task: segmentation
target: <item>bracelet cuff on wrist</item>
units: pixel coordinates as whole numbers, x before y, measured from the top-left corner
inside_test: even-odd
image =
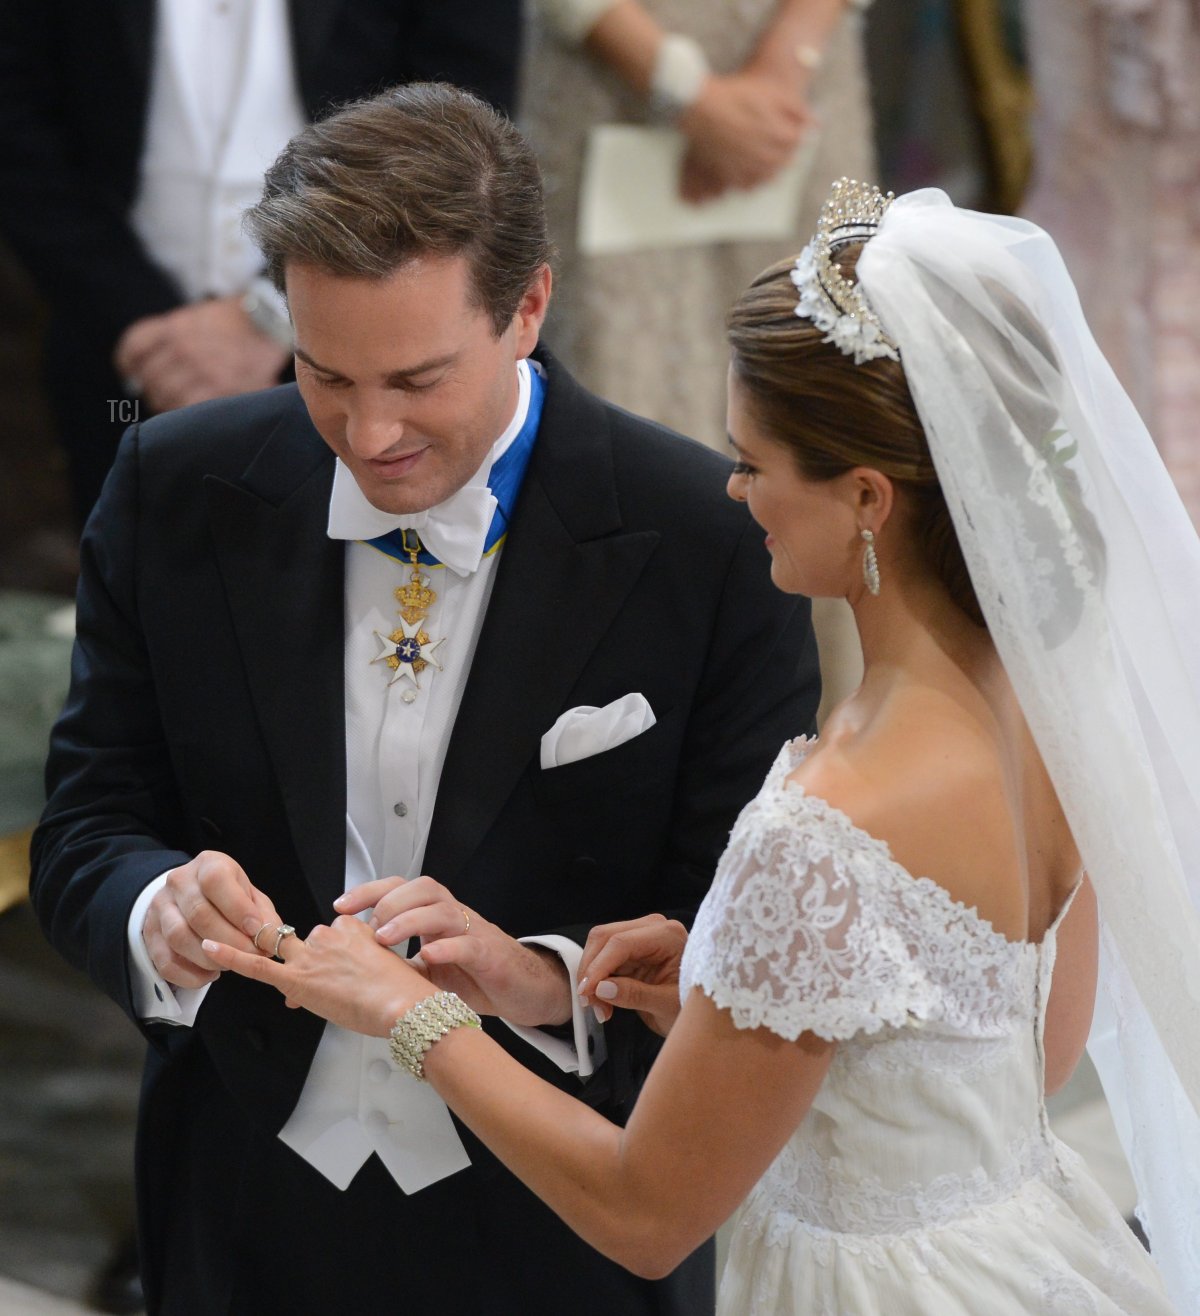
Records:
[[[704,49],[693,38],[678,34],[667,34],[660,42],[651,79],[650,97],[652,109],[656,116],[670,121],[676,118],[698,98],[704,83],[712,72]]]
[[[454,992],[442,991],[421,1000],[395,1021],[389,1035],[389,1045],[393,1061],[398,1067],[406,1070],[420,1081],[424,1081],[424,1056],[434,1044],[457,1027],[481,1028],[480,1016]]]

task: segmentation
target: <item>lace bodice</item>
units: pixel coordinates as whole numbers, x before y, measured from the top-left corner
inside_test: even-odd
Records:
[[[681,972],[681,991],[699,986],[742,1027],[766,1027],[791,1040],[807,1030],[842,1044],[810,1112],[755,1194],[760,1204],[828,1229],[890,1233],[948,1220],[971,1205],[995,1200],[1053,1160],[1042,1102],[1041,1021],[1054,953],[1054,928],[1041,945],[1010,941],[931,879],[912,876],[894,860],[885,843],[867,834],[836,809],[786,779],[810,747],[803,738],[784,747],[758,796],[743,810],[689,941]]]

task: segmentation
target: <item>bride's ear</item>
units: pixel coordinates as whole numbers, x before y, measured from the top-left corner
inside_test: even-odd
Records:
[[[891,516],[895,507],[896,495],[895,487],[891,478],[876,469],[868,467],[856,467],[849,473],[856,511],[860,526],[878,534]]]

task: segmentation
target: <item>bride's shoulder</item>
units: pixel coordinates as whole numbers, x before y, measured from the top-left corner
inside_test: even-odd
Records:
[[[931,877],[954,890],[977,864],[979,854],[1012,848],[1011,821],[1006,809],[1003,769],[994,744],[981,726],[941,703],[914,699],[895,701],[878,715],[864,720],[831,718],[818,744],[788,772],[787,782],[845,815],[859,829],[885,844],[894,859],[912,875]]]

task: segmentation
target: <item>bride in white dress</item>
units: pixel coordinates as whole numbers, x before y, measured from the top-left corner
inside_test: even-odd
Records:
[[[392,1038],[396,1062],[431,1083],[454,1111],[527,1185],[598,1249],[647,1277],[667,1273],[744,1201],[718,1303],[725,1316],[1172,1312],[1160,1274],[1081,1163],[1049,1130],[1044,1100],[1074,1069],[1089,1031],[1097,974],[1099,896],[1108,983],[1155,1073],[1159,1120],[1177,1095],[1178,1175],[1193,1173],[1195,1065],[1188,1046],[1198,992],[1185,956],[1200,940],[1182,865],[1190,858],[1193,764],[1170,754],[1176,739],[1160,715],[1164,687],[1190,735],[1197,678],[1193,652],[1164,658],[1161,621],[1176,601],[1158,566],[1164,550],[1176,583],[1200,580],[1195,537],[1163,544],[1161,529],[1187,523],[1142,429],[1091,345],[1052,244],[1031,224],[957,212],[940,192],[887,200],[851,184],[834,192],[817,237],[797,263],[767,270],[733,309],[729,426],[739,460],[728,487],[765,531],[780,589],[850,600],[863,642],[867,675],[815,742],[791,742],[740,817],[692,934],[653,916],[594,932],[580,989],[604,1016],[614,1003],[635,1008],[668,1039],[624,1130],[534,1077],[481,1032],[467,1003],[436,986],[462,953],[463,915],[447,892],[447,933],[422,973],[378,944],[369,926],[351,916],[283,944],[284,964],[204,943],[218,964],[274,984],[296,1003],[350,1028]],[[437,922],[396,884],[375,905],[376,920]],[[1195,1258],[1164,1248],[1175,1302],[1195,1294]],[[1153,528],[1116,518],[1132,481],[1157,511]],[[1141,445],[1123,468],[1102,433],[1116,419]],[[486,971],[458,964],[460,997],[486,1002]],[[1134,1163],[1147,1197],[1179,1185]],[[1139,1090],[1130,1090],[1130,1121],[1145,1128]]]

